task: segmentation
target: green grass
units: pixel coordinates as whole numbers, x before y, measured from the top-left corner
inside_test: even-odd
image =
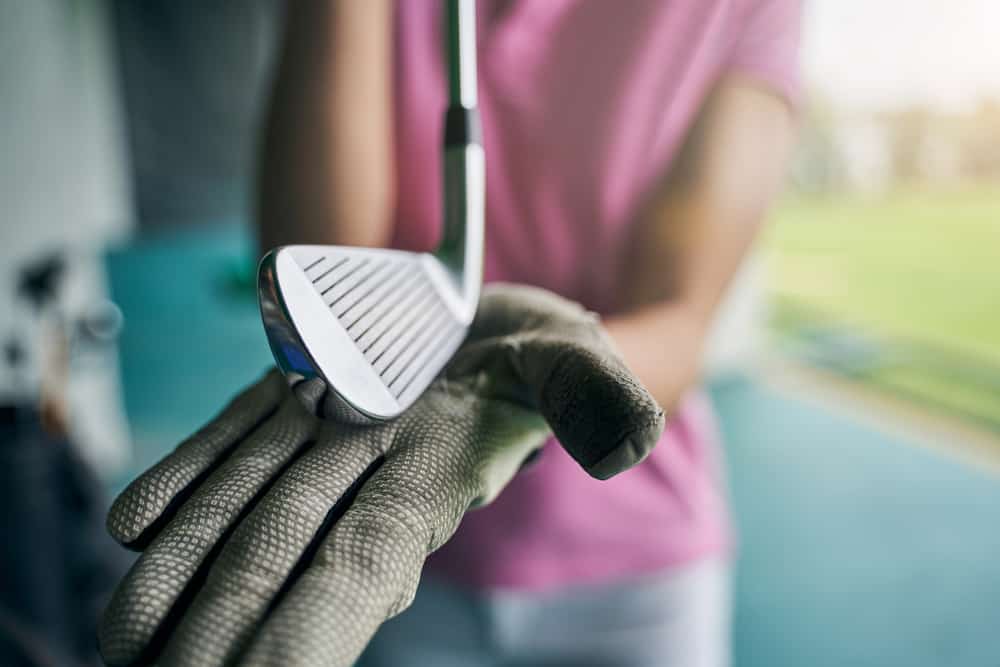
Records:
[[[946,192],[897,192],[876,197],[852,196],[794,196],[780,204],[763,242],[769,268],[769,286],[778,306],[775,324],[780,335],[794,335],[819,328],[829,331],[863,333],[873,339],[892,361],[873,364],[863,378],[887,389],[980,420],[1000,429],[1000,188],[970,188]]]

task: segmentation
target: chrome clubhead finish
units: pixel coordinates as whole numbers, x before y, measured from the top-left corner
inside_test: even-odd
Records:
[[[442,241],[434,253],[314,245],[286,246],[272,250],[262,258],[258,275],[258,292],[263,323],[277,365],[303,403],[316,415],[352,423],[366,423],[394,418],[407,409],[439,374],[463,341],[476,313],[482,279],[485,191],[485,165],[476,105],[474,0],[448,0],[449,106],[445,119],[443,162],[444,220]]]
[[[260,304],[272,352],[279,367],[307,406],[318,415],[354,423],[389,419],[399,414],[416,400],[449,360],[463,340],[475,314],[476,301],[465,300],[453,276],[433,255],[331,246],[289,246],[266,255],[260,270]]]

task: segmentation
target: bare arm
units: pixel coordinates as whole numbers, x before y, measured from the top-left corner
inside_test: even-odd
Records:
[[[262,249],[288,243],[326,243],[383,247],[389,242],[394,201],[391,101],[391,0],[300,0],[287,3],[287,20],[275,80],[266,117],[257,188],[259,238]]]
[[[683,149],[646,209],[635,246],[630,312],[604,322],[631,368],[668,412],[698,377],[704,341],[716,309],[729,282],[756,235],[767,208],[783,179],[793,126],[790,109],[778,96],[738,76],[723,78],[707,102]]]

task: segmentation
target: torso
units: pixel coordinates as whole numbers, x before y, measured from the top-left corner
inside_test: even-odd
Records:
[[[634,220],[648,190],[666,170],[728,57],[739,4],[733,0],[631,0],[627,3],[548,0],[537,2],[479,1],[480,98],[487,163],[486,278],[543,286],[605,315],[621,308],[622,280]],[[700,395],[684,400],[658,446],[644,463],[606,483],[591,479],[557,446],[549,445],[538,463],[518,476],[492,505],[467,516],[454,539],[429,561],[430,571],[477,586],[535,588],[606,579],[662,568],[728,548],[726,511],[716,473],[715,433],[710,410]],[[437,242],[440,214],[440,117],[446,103],[439,3],[405,0],[397,3],[396,36],[395,112],[398,201],[394,245],[409,249],[429,249]]]

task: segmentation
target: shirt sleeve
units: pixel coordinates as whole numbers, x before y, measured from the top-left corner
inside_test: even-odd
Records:
[[[736,35],[733,49],[729,62],[728,71],[748,76],[778,93],[794,108],[798,106],[801,95],[799,56],[801,25],[801,0],[749,0],[736,28]]]

